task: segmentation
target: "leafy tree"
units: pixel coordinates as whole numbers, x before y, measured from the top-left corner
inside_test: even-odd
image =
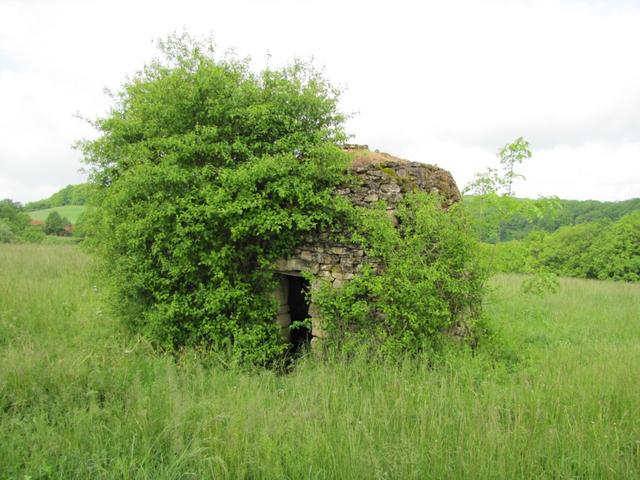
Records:
[[[87,233],[87,217],[91,217],[91,213],[87,215],[84,211],[78,217],[73,229],[72,234],[75,237],[84,238]]]
[[[537,256],[539,263],[548,269],[560,275],[585,278],[598,278],[597,268],[594,264],[592,248],[600,236],[608,227],[607,222],[593,222],[567,227],[562,227],[551,235],[547,235],[542,238]]]
[[[0,201],[0,221],[2,233],[0,242],[4,243],[9,242],[38,242],[43,238],[43,234],[40,228],[35,226],[30,225],[30,219],[19,202],[15,202],[9,199]]]
[[[594,243],[590,251],[595,271],[598,279],[608,279],[639,282],[640,278],[640,212],[634,212],[614,223],[600,235]]]
[[[61,235],[64,233],[65,221],[56,210],[49,213],[45,221],[44,232],[49,235]]]
[[[484,172],[475,174],[474,180],[470,184],[465,187],[465,192],[481,195],[489,195],[493,194],[511,197],[513,194],[512,187],[514,180],[519,178],[524,179],[522,175],[517,173],[515,170],[517,164],[521,164],[526,158],[531,158],[532,154],[529,146],[529,142],[522,137],[518,137],[512,143],[508,143],[500,149],[497,155],[501,169],[489,168]]]
[[[66,236],[71,235],[72,225],[71,221],[66,217],[62,217],[63,231],[61,234]]]
[[[274,286],[271,262],[293,250],[301,235],[337,222],[346,204],[332,192],[344,178],[345,156],[334,144],[346,140],[342,125],[344,116],[337,111],[338,91],[311,66],[297,61],[287,68],[251,73],[247,61],[216,57],[212,45],[183,36],[160,43],[162,55],[125,83],[110,114],[93,122],[101,136],[80,145],[92,170],[92,182],[98,187],[92,217],[86,219],[91,244],[103,257],[111,287],[114,309],[134,328],[149,335],[159,346],[170,349],[203,343],[220,350],[230,350],[235,359],[261,364],[269,363],[285,349],[273,320],[276,307],[271,295]]]
[[[4,219],[0,219],[0,243],[12,243],[17,239],[9,224]]]
[[[529,142],[522,137],[518,137],[514,142],[507,144],[499,151],[498,156],[504,173],[501,182],[507,189],[506,195],[511,196],[513,195],[512,186],[515,179],[519,178],[524,179],[524,176],[515,172],[515,168],[516,164],[521,164],[526,159],[531,158],[532,153],[529,147]]]
[[[557,209],[558,205],[556,198],[546,198],[535,201],[527,199],[518,199],[513,196],[513,183],[516,178],[525,178],[515,171],[515,167],[524,160],[532,156],[528,141],[519,136],[514,142],[507,144],[499,150],[498,155],[501,170],[489,167],[485,172],[476,174],[473,181],[465,187],[464,192],[473,194],[474,197],[466,197],[467,210],[475,220],[475,227],[481,239],[493,243],[505,239],[502,231],[507,224],[515,220],[521,222],[530,223]]]
[[[13,232],[16,234],[25,229],[29,225],[30,221],[28,214],[24,213],[22,205],[18,202],[15,202],[9,199],[0,200],[0,219],[3,219],[7,225],[9,225]]]
[[[546,211],[557,208],[557,199],[553,198],[543,199],[536,201],[525,199],[515,199],[512,186],[515,179],[524,177],[515,171],[516,166],[532,156],[528,141],[519,136],[514,142],[507,144],[499,150],[498,155],[501,171],[491,168],[483,173],[476,174],[474,180],[465,187],[465,191],[477,195],[474,199],[476,210],[480,209],[484,214],[480,217],[475,217],[476,231],[484,231],[488,236],[488,240],[494,243],[501,240],[501,228],[513,218],[524,218],[527,222],[531,222],[542,217]],[[549,291],[556,291],[558,286],[553,277],[542,271],[533,263],[523,259],[517,263],[530,269],[527,273],[534,273],[539,277],[526,287],[530,292],[540,293],[542,288],[553,286]],[[496,258],[497,249],[491,249],[489,264],[495,269],[499,267]]]

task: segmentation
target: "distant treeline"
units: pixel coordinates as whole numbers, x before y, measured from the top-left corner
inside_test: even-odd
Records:
[[[90,195],[91,185],[87,183],[75,185],[68,185],[48,198],[28,203],[24,206],[24,211],[32,211],[68,205],[85,205],[88,201]]]
[[[482,198],[471,196],[466,196],[464,201],[468,214],[473,218],[479,238],[484,242],[492,243],[523,239],[535,231],[554,232],[562,227],[597,222],[615,221],[633,212],[640,211],[640,198],[616,202],[603,202],[592,200],[583,201],[575,200],[548,199],[534,200],[511,198],[503,200],[512,204],[508,208],[504,208],[500,203],[488,203]],[[532,217],[530,208],[519,208],[518,203],[534,203],[537,207],[537,215]]]
[[[9,199],[0,200],[0,243],[29,242],[41,242],[45,235],[41,227],[32,225],[29,215],[25,212],[24,208],[19,202],[15,202]]]
[[[75,185],[68,185],[48,198],[31,202],[25,205],[10,199],[0,200],[0,243],[40,242],[48,235],[67,236],[71,234],[72,229],[71,222],[56,211],[49,212],[45,220],[39,224],[33,224],[28,212],[72,205],[84,205],[88,203],[89,198],[92,187],[89,183]],[[77,228],[73,229],[73,236],[83,237],[84,230],[76,224]]]
[[[640,210],[626,215],[615,221],[605,218],[560,228],[553,233],[535,232],[520,240],[513,240],[485,246],[496,270],[504,272],[528,272],[542,269],[563,276],[606,280],[604,279],[640,282]]]

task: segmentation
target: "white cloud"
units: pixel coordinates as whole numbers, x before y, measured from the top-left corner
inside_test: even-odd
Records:
[[[348,123],[357,141],[407,158],[435,163],[451,170],[461,186],[493,160],[498,147],[522,134],[531,141],[535,156],[526,167],[528,182],[516,190],[523,195],[550,194],[574,198],[622,199],[640,195],[638,155],[640,148],[640,63],[634,60],[640,40],[640,10],[637,2],[511,1],[392,2],[278,1],[88,1],[0,0],[0,195],[24,201],[46,196],[66,184],[81,181],[79,154],[69,148],[73,141],[91,134],[86,125],[72,117],[76,111],[92,117],[109,107],[102,87],[116,87],[154,54],[153,39],[184,28],[195,35],[213,34],[221,49],[234,45],[240,55],[251,54],[257,65],[264,64],[269,51],[276,66],[296,56],[315,57],[335,82],[348,86],[342,108],[361,112]]]

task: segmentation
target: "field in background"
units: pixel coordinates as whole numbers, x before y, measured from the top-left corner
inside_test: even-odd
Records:
[[[38,220],[45,221],[48,215],[53,211],[57,211],[61,217],[66,217],[72,224],[76,224],[80,214],[87,208],[83,205],[65,205],[62,206],[27,212],[30,217],[34,220]]]
[[[400,364],[370,364],[364,361],[303,362],[293,375],[280,376],[271,372],[249,373],[207,365],[191,351],[175,359],[155,353],[146,342],[125,332],[101,306],[101,289],[88,270],[90,259],[74,245],[1,245],[0,250],[0,478],[66,478],[228,478],[640,478],[640,285],[563,279],[561,292],[538,300],[519,293],[520,276],[501,276],[493,282],[498,289],[488,300],[487,308],[497,340],[477,355],[463,354],[446,356],[430,369],[424,361],[408,359]]]

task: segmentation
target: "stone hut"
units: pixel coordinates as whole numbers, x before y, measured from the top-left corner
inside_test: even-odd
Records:
[[[291,341],[295,350],[303,344],[325,336],[317,307],[307,302],[305,292],[315,287],[302,276],[302,272],[309,272],[316,278],[330,281],[336,289],[354,276],[366,258],[365,253],[357,246],[339,241],[337,237],[343,232],[321,232],[307,237],[289,258],[280,259],[275,266],[280,281],[275,296],[280,305],[277,318],[283,336]],[[352,159],[349,169],[355,181],[347,186],[337,189],[336,194],[346,196],[357,206],[369,207],[384,199],[388,212],[391,217],[407,192],[420,191],[441,194],[446,207],[461,199],[460,193],[452,176],[449,172],[436,166],[400,159],[385,153],[369,151],[367,146],[345,145],[345,149]],[[293,321],[300,321],[311,318],[311,330],[298,329],[290,331],[289,327]]]

